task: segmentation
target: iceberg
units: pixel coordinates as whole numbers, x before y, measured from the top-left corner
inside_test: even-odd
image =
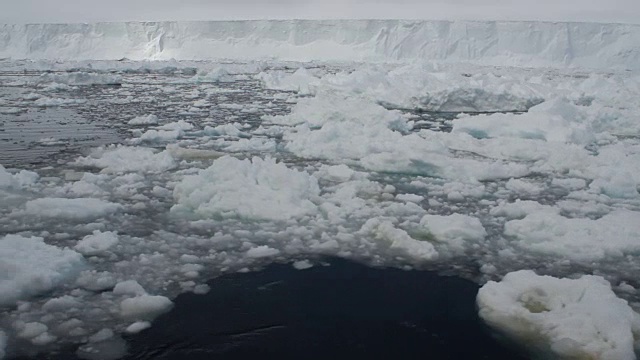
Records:
[[[254,20],[250,21],[161,22],[125,22],[82,24],[12,24],[0,25],[0,58],[25,59],[94,60],[116,60],[125,58],[135,60],[162,60],[263,59],[274,58],[297,61],[322,60],[365,61],[388,61],[425,60],[473,63],[485,65],[541,67],[568,67],[640,69],[640,26],[624,24],[549,22],[386,20]]]

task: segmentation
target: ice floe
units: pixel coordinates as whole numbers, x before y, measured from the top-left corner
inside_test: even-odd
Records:
[[[171,211],[175,214],[192,214],[199,217],[215,217],[222,218],[237,217],[258,220],[288,220],[317,212],[316,206],[312,201],[320,192],[316,179],[308,174],[291,169],[282,163],[277,163],[275,159],[263,159],[256,157],[250,160],[241,160],[227,156],[216,160],[209,168],[199,172],[199,174],[185,177],[174,189],[174,197],[176,202]]]
[[[636,359],[634,350],[637,346],[640,333],[640,315],[632,310],[626,301],[617,297],[606,280],[598,276],[586,275],[576,279],[556,278],[549,276],[539,276],[529,269],[508,274],[499,282],[489,282],[480,289],[477,299],[480,316],[489,324],[513,340],[534,348],[542,356],[563,359],[588,358],[595,359]]]
[[[41,237],[25,237],[18,235],[7,235],[0,238],[0,267],[2,271],[0,277],[0,305],[12,305],[17,300],[36,295],[49,291],[63,283],[71,280],[78,275],[84,266],[84,259],[80,254],[72,250],[46,244]]]

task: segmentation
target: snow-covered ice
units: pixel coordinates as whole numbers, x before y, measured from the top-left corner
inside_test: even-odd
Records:
[[[104,253],[110,248],[118,243],[118,238],[117,233],[111,232],[101,232],[97,230],[91,235],[87,235],[80,241],[77,244],[74,248],[77,251],[86,256],[90,256],[99,255]]]
[[[420,225],[439,242],[443,242],[454,248],[459,248],[463,247],[470,242],[482,242],[487,234],[484,228],[478,219],[466,215],[456,214],[446,216],[436,215],[425,215],[420,221]]]
[[[122,318],[137,320],[143,320],[152,319],[163,313],[169,311],[172,306],[172,302],[167,298],[163,296],[142,295],[124,299],[120,305],[120,310]]]
[[[118,85],[122,83],[122,77],[118,75],[101,74],[82,72],[70,72],[63,74],[57,74],[47,73],[42,75],[38,78],[38,82],[43,83],[50,83],[70,85],[72,86],[77,85]]]
[[[241,160],[231,157],[224,157],[214,161],[210,167],[193,176],[187,176],[175,187],[174,196],[177,204],[170,210],[176,214],[191,214],[205,218],[214,217],[221,218],[238,217],[257,220],[288,220],[317,212],[316,206],[312,201],[320,192],[316,179],[308,174],[289,169],[283,163],[277,163],[275,159],[263,159],[256,157],[250,160]]]
[[[103,172],[113,173],[128,172],[137,172],[143,170],[146,172],[162,172],[173,168],[176,166],[174,158],[165,151],[157,153],[151,149],[140,147],[112,146],[105,148],[99,148],[93,151],[90,156],[78,158],[77,163],[79,165],[100,167]]]
[[[41,198],[28,201],[25,205],[24,213],[31,216],[72,220],[91,220],[114,213],[122,209],[121,205],[99,199],[91,198],[77,198],[73,199],[61,198]]]
[[[480,289],[477,298],[480,316],[490,325],[516,341],[533,347],[547,357],[562,359],[588,358],[593,359],[636,359],[634,350],[638,345],[638,339],[640,335],[640,315],[632,309],[626,301],[617,297],[606,280],[598,276],[585,275],[577,279],[557,278],[549,276],[540,276],[529,270],[523,270],[507,274],[500,282],[489,282]]]
[[[0,267],[1,271],[0,282],[0,304],[4,306],[14,304],[16,300],[50,291],[64,282],[71,280],[78,275],[84,266],[84,259],[79,253],[67,248],[61,248],[46,244],[42,237],[25,237],[18,235],[5,235],[0,240]]]
[[[158,120],[159,121],[157,116],[152,114],[148,114],[148,115],[137,116],[130,120],[129,120],[128,124],[131,125],[154,125],[158,124]]]
[[[539,210],[526,215],[523,219],[510,221],[505,224],[504,235],[516,241],[518,245],[533,251],[544,253],[550,256],[560,256],[564,258],[579,260],[597,260],[605,258],[619,257],[640,252],[640,224],[638,220],[638,212],[623,210],[615,210],[600,218],[595,220],[580,218],[567,218],[552,210]]]

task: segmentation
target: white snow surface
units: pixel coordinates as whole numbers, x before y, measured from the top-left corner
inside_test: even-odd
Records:
[[[0,239],[0,305],[4,306],[13,304],[16,300],[40,294],[53,289],[61,284],[74,278],[80,272],[84,265],[83,256],[72,250],[61,248],[44,243],[43,239],[39,237],[25,237],[18,235],[6,235]]]
[[[171,210],[174,214],[192,214],[198,217],[213,217],[224,218],[237,217],[258,220],[276,220],[284,221],[297,218],[316,212],[316,206],[311,200],[319,194],[320,190],[316,179],[307,173],[289,169],[284,163],[277,163],[275,159],[254,157],[250,160],[239,160],[228,155],[217,160],[208,168],[200,171],[198,175],[187,176],[175,187],[174,196],[176,203]]]
[[[142,295],[125,299],[120,303],[120,313],[123,318],[134,320],[150,320],[165,312],[169,311],[173,305],[173,304],[169,298],[163,296]]]
[[[448,216],[436,215],[426,215],[420,220],[420,225],[434,237],[436,241],[442,242],[454,248],[463,248],[470,243],[479,242],[483,241],[488,234],[478,219],[470,216],[459,214],[453,214]]]
[[[266,88],[270,89],[288,91],[294,91],[301,95],[312,94],[314,93],[314,84],[319,82],[319,78],[315,76],[308,70],[303,67],[301,67],[293,73],[289,74],[283,71],[275,72],[262,72],[255,76],[257,79],[261,80]]]
[[[155,59],[188,59],[199,60],[227,58],[278,58],[286,60],[381,60],[385,61],[418,59],[476,63],[486,65],[529,66],[572,66],[602,68],[614,67],[636,69],[640,68],[640,26],[614,24],[546,22],[465,21],[374,20],[260,20],[254,21],[176,22],[143,22],[121,23],[4,25],[0,26],[0,57],[18,59],[97,59],[112,60],[127,58],[136,60]]]
[[[141,147],[130,147],[117,145],[95,149],[89,156],[78,158],[76,162],[79,165],[100,167],[104,173],[120,173],[141,171],[148,172],[162,172],[176,167],[175,161],[168,151],[164,151],[156,153],[152,149]]]
[[[560,99],[555,99],[530,108],[527,113],[519,115],[496,113],[496,114],[459,118],[454,123],[454,132],[465,132],[477,138],[508,137],[560,142],[566,143],[587,144],[594,140],[592,133],[581,120],[580,108]]]
[[[640,315],[632,310],[626,301],[617,297],[606,280],[598,276],[586,275],[576,279],[556,278],[549,276],[539,276],[528,269],[507,274],[500,282],[490,281],[481,288],[477,297],[480,316],[490,325],[516,341],[535,348],[545,354],[547,358],[568,359],[587,358],[591,359],[624,360],[636,359],[634,348],[640,335]]]
[[[507,237],[512,238],[519,245],[531,251],[539,252],[550,255],[561,256],[575,260],[601,260],[605,258],[623,257],[627,254],[637,254],[640,250],[640,223],[638,219],[638,212],[623,210],[615,210],[599,219],[595,220],[580,218],[567,218],[558,214],[556,210],[543,210],[528,213],[522,220],[512,220],[506,223],[504,233]]]
[[[9,173],[0,163],[0,189],[18,189],[27,188],[35,184],[39,177],[37,173],[31,171],[23,170],[15,174]]]
[[[159,119],[156,115],[152,114],[148,114],[146,115],[136,116],[127,123],[130,125],[154,125],[158,124]]]
[[[438,252],[432,244],[426,241],[417,240],[411,237],[406,231],[399,229],[390,221],[379,218],[372,218],[363,225],[359,232],[371,237],[383,247],[388,247],[390,253],[399,256],[405,257],[417,261],[433,260],[438,257]]]
[[[455,111],[478,112],[505,111],[523,111],[543,101],[543,96],[535,86],[504,75],[499,77],[493,74],[477,73],[459,73],[443,71],[437,64],[421,61],[391,69],[385,66],[365,64],[351,73],[340,73],[326,75],[319,80],[307,77],[307,86],[301,84],[304,78],[294,75],[279,82],[285,84],[297,80],[298,88],[316,92],[328,89],[335,91],[359,94],[390,107],[408,109],[420,108],[429,111]],[[267,88],[279,89],[283,86],[273,81],[265,81]]]
[[[86,256],[91,256],[104,254],[108,249],[117,244],[119,240],[116,232],[103,232],[96,230],[90,235],[85,236],[82,240],[80,240],[74,248],[77,251]]]
[[[299,156],[305,158],[317,158],[335,161],[358,161],[361,166],[373,171],[399,173],[408,173],[446,178],[476,181],[524,176],[530,171],[523,165],[487,159],[483,161],[456,158],[442,141],[433,132],[408,133],[412,128],[412,123],[398,111],[385,109],[381,106],[356,96],[325,93],[320,93],[316,97],[302,99],[294,107],[289,115],[269,117],[265,116],[264,120],[275,124],[296,126],[291,130],[285,132],[283,138],[287,140],[286,149]]]

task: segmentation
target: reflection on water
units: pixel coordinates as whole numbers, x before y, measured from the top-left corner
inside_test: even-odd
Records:
[[[95,146],[119,142],[120,138],[115,130],[106,126],[98,126],[89,122],[72,110],[63,108],[46,108],[44,109],[31,109],[19,114],[0,114],[0,163],[7,167],[14,166],[24,168],[30,165],[53,163],[56,155],[67,152],[76,152],[80,149]]]

